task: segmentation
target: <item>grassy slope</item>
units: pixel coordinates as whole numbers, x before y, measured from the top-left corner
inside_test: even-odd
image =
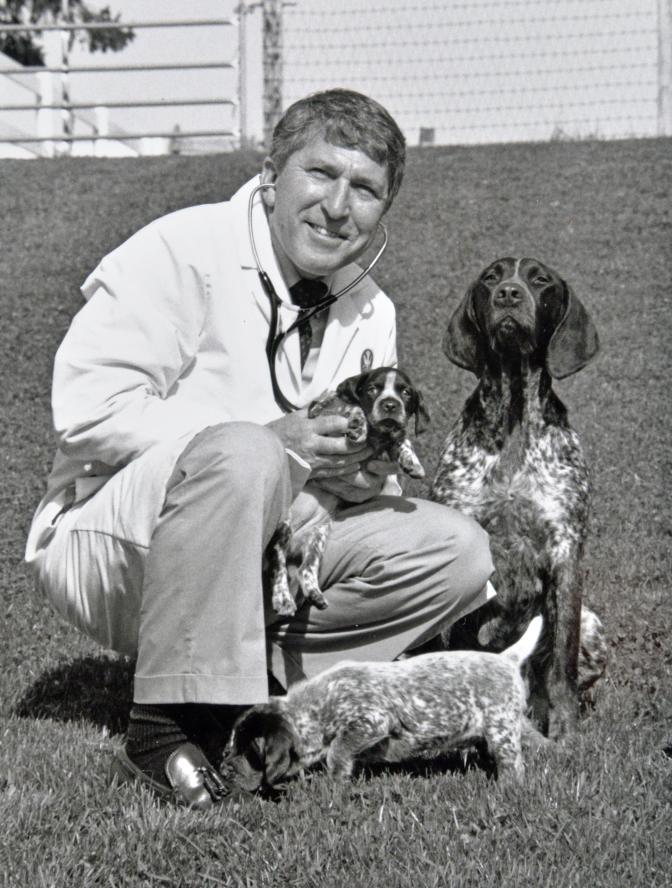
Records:
[[[439,345],[448,314],[479,267],[501,254],[533,254],[559,269],[593,312],[604,346],[597,363],[557,387],[583,440],[595,480],[593,519],[585,565],[587,598],[605,618],[611,640],[610,677],[573,742],[531,765],[525,791],[487,783],[481,773],[416,775],[403,770],[335,789],[321,776],[294,788],[280,804],[250,803],[206,817],[156,807],[144,795],[109,793],[99,769],[123,730],[130,690],[130,669],[108,659],[31,597],[31,581],[21,562],[22,543],[52,457],[48,394],[52,356],[79,302],[77,286],[102,255],[145,222],[176,207],[227,197],[258,165],[255,156],[0,163],[0,213],[4,221],[0,267],[3,491],[0,539],[0,823],[0,884],[15,885],[448,885],[668,885],[672,767],[659,748],[672,735],[670,557],[670,367],[672,151],[668,140],[413,151],[405,185],[390,218],[391,246],[377,275],[398,303],[400,357],[424,390],[435,422],[419,444],[429,466],[435,463],[443,437],[474,380],[444,359]]]

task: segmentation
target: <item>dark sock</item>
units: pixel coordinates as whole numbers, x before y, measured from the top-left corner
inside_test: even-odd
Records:
[[[199,743],[209,760],[215,765],[219,765],[225,752],[236,718],[249,707],[245,706],[212,704],[205,704],[198,707],[198,721],[195,725]]]
[[[175,749],[184,742],[190,741],[200,745],[208,760],[216,764],[220,761],[236,717],[248,707],[210,704],[140,704],[134,703],[130,714],[125,749],[132,762],[156,781],[168,786],[165,770],[166,760]]]
[[[158,782],[168,786],[165,770],[165,763],[170,754],[180,745],[188,740],[185,706],[169,704],[140,704],[134,703],[130,715],[125,748],[128,756],[134,764]]]

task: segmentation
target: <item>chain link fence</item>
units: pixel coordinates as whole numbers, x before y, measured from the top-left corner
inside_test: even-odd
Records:
[[[669,132],[669,114],[660,95],[671,76],[664,63],[672,48],[664,32],[666,14],[669,18],[669,0],[509,0],[485,0],[415,3],[404,0],[386,0],[369,6],[346,0],[340,6],[317,0],[303,0],[285,6],[283,40],[283,106],[314,90],[340,85],[366,92],[383,103],[397,119],[411,144],[461,144],[536,140],[650,136]]]

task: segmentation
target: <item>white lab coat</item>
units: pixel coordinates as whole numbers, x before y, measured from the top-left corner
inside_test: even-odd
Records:
[[[268,298],[261,286],[248,235],[248,201],[258,177],[243,186],[230,201],[180,210],[149,224],[104,258],[81,288],[87,302],[76,316],[55,358],[52,404],[58,448],[46,495],[35,514],[27,546],[27,560],[31,562],[52,537],[55,520],[64,508],[94,493],[116,472],[155,445],[175,444],[175,454],[198,432],[211,425],[234,420],[267,423],[283,414],[273,397],[265,351],[270,313]],[[298,333],[290,334],[277,360],[277,375],[282,390],[292,403],[302,406],[351,375],[361,372],[364,353],[374,366],[397,364],[394,306],[369,276],[332,305],[313,377],[308,385],[302,384]],[[253,207],[254,238],[263,268],[270,275],[282,303],[280,315],[284,330],[297,318],[274,256],[264,207],[258,192]],[[360,269],[352,265],[335,273],[331,289],[335,293],[356,276]],[[152,514],[160,508],[159,502],[146,504]],[[149,489],[148,496],[160,497],[160,487]]]

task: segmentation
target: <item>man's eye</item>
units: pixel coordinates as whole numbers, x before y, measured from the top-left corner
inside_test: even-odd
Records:
[[[374,199],[378,199],[378,195],[372,187],[362,184],[354,186],[357,192],[364,197]]]

